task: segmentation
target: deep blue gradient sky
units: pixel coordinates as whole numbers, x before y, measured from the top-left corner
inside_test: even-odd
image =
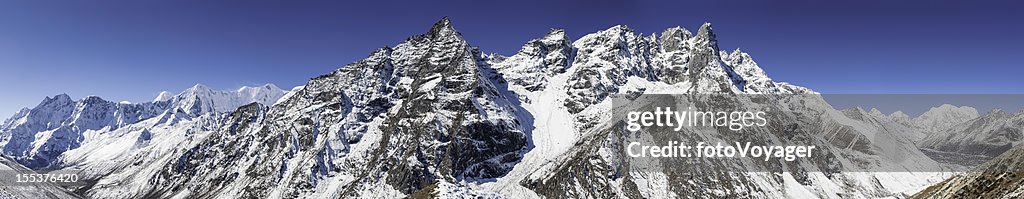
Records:
[[[447,15],[468,41],[486,51],[511,55],[526,41],[542,35],[553,27],[565,28],[573,39],[621,23],[648,34],[680,25],[693,31],[704,21],[712,22],[723,49],[741,48],[751,53],[772,78],[809,87],[822,93],[1024,93],[1024,70],[1019,61],[1022,54],[1022,2],[891,1],[844,2],[828,1],[729,1],[721,3],[630,1],[394,1],[382,0],[345,2],[297,1],[14,1],[0,2],[0,82],[5,94],[0,102],[0,115],[7,116],[18,108],[35,106],[43,97],[66,92],[76,99],[95,94],[109,100],[149,101],[161,90],[180,91],[198,82],[219,89],[233,89],[246,85],[273,83],[287,89],[366,56],[372,49],[398,43],[409,36],[426,32],[435,21]]]

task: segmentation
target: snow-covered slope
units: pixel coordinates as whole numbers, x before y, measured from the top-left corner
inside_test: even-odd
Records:
[[[174,152],[193,146],[212,132],[218,128],[227,115],[219,113],[211,113],[193,117],[179,109],[167,111],[157,116],[110,131],[87,131],[82,135],[87,138],[76,148],[67,151],[60,155],[56,163],[61,169],[78,173],[81,179],[91,184],[81,187],[79,191],[90,197],[97,198],[120,197],[119,193],[142,189],[150,186],[149,181],[139,180],[140,176],[146,177],[155,175],[162,170],[163,163],[167,161]]]

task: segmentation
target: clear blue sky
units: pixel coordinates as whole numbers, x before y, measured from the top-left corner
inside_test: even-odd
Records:
[[[754,56],[773,78],[809,87],[824,93],[1024,93],[1023,69],[1019,60],[1022,55],[1022,2],[887,1],[847,2],[825,1],[730,1],[715,4],[674,1],[468,1],[218,1],[43,1],[14,0],[0,2],[0,84],[4,89],[0,107],[0,115],[5,118],[19,108],[34,106],[46,96],[68,92],[74,99],[96,94],[110,100],[149,101],[162,90],[179,91],[199,82],[220,90],[269,83],[289,88],[366,56],[374,48],[395,44],[412,35],[426,32],[434,21],[448,15],[470,43],[490,52],[511,55],[527,40],[540,36],[553,27],[565,28],[573,38],[618,24],[626,24],[643,33],[659,32],[671,26],[682,26],[694,31],[704,21],[713,23],[723,49],[741,48]]]

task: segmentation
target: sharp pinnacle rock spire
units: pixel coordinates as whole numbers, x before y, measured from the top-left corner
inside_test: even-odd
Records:
[[[432,29],[426,35],[431,38],[436,38],[447,35],[455,34],[459,34],[454,28],[449,18],[445,16],[433,25]]]

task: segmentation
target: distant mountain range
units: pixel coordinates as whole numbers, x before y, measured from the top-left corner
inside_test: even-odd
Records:
[[[234,111],[237,107],[253,102],[272,104],[287,92],[271,84],[260,87],[243,87],[236,91],[215,91],[203,85],[197,85],[176,95],[169,95],[165,91],[153,102],[134,104],[108,101],[96,96],[91,96],[78,100],[73,100],[66,94],[48,97],[35,107],[30,109],[23,109],[1,125],[0,143],[3,147],[3,154],[30,168],[37,169],[49,168],[63,152],[80,147],[83,141],[88,141],[86,135],[91,131],[98,134],[131,125],[151,118],[177,115],[178,119],[184,119],[201,116],[207,113],[220,113]]]

